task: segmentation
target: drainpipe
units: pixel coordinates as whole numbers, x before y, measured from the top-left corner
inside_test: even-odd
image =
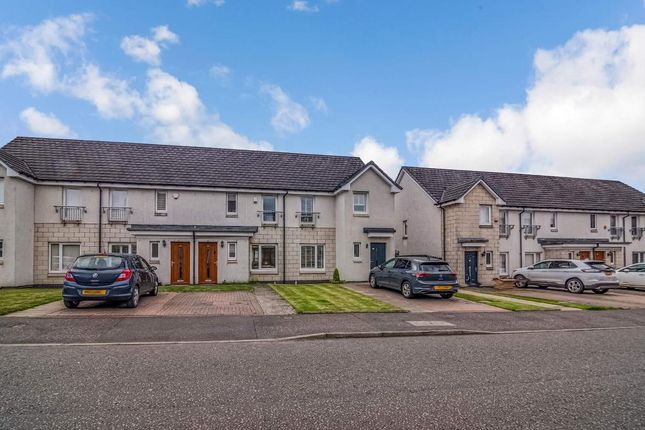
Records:
[[[282,282],[286,284],[286,196],[289,194],[287,190],[283,195],[282,211],[283,223],[283,235],[282,258],[282,270],[283,274],[282,278]]]
[[[102,189],[99,182],[98,184],[97,182],[98,193],[99,191],[98,221],[98,252],[101,253],[102,251]]]
[[[626,215],[622,217],[623,235],[623,242],[626,243],[626,224],[625,220],[631,215],[628,211]],[[626,258],[626,245],[623,245],[623,267],[627,265]]]
[[[442,258],[445,262],[446,260],[446,247],[445,240],[446,236],[445,227],[445,209],[443,206],[439,206],[440,210],[441,208],[442,218],[441,224],[442,226]]]
[[[194,229],[192,232],[192,246],[193,250],[192,255],[192,272],[193,284],[196,284],[195,264],[196,256],[196,234]]]
[[[520,268],[523,267],[523,249],[522,228],[522,214],[526,212],[524,207],[522,210],[519,214],[519,222],[518,226],[519,238],[519,246]]]

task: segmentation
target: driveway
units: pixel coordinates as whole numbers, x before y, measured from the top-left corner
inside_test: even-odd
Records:
[[[595,294],[591,291],[586,291],[582,294],[573,294],[564,290],[554,289],[542,289],[530,287],[528,288],[513,288],[502,292],[520,296],[528,296],[554,300],[560,300],[586,304],[612,307],[624,309],[636,309],[645,308],[645,292],[633,290],[613,289],[602,295]]]
[[[393,305],[410,312],[509,312],[503,309],[478,303],[468,301],[454,297],[450,299],[443,299],[438,296],[426,295],[428,296],[418,296],[414,299],[405,299],[400,292],[384,288],[374,289],[370,287],[368,283],[349,283],[344,285],[345,287]]]

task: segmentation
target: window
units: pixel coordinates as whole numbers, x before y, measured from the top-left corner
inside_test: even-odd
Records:
[[[409,260],[400,258],[396,260],[394,267],[395,269],[406,270],[410,268],[411,267],[411,263]]]
[[[76,207],[81,206],[80,190],[73,188],[65,188],[63,196],[64,200],[64,206],[69,206]]]
[[[50,272],[61,272],[65,271],[67,267],[71,265],[80,254],[80,244],[51,243],[50,246]]]
[[[301,212],[300,217],[301,223],[308,224],[312,224],[314,221],[314,196],[301,196]]]
[[[156,191],[156,198],[155,213],[159,214],[160,213],[167,213],[167,192],[165,191]]]
[[[632,264],[641,263],[645,262],[645,252],[633,252],[632,257]]]
[[[534,265],[533,267],[538,270],[549,269],[551,262],[547,261],[543,262],[540,262]]]
[[[0,260],[3,259],[4,255],[3,240],[0,239]]]
[[[114,208],[123,208],[127,207],[127,190],[111,190],[110,195],[110,199],[111,203],[110,206]]]
[[[595,230],[597,229],[596,218],[596,214],[590,214],[590,228],[591,230]]]
[[[403,222],[403,238],[407,238],[408,234],[408,222],[409,221],[405,220]]]
[[[227,201],[226,206],[226,215],[229,216],[233,216],[237,215],[238,210],[237,207],[237,193],[227,193],[226,196]]]
[[[277,249],[277,245],[254,245],[251,247],[252,255],[251,270],[267,270],[276,269],[277,267],[276,261]]]
[[[228,255],[227,257],[228,261],[236,261],[237,259],[237,242],[228,242]]]
[[[522,220],[522,227],[526,226],[530,226],[534,224],[533,222],[534,216],[533,212],[524,212],[522,215],[521,222]]]
[[[480,220],[479,219],[480,226],[488,226],[492,225],[492,206],[488,205],[480,205],[480,216],[479,214]]]
[[[389,269],[393,268],[396,261],[396,259],[392,259],[384,263],[384,267]]]
[[[500,211],[499,213],[500,221],[500,225],[504,226],[508,225],[508,211]]]
[[[0,204],[4,204],[4,178],[0,178]]]
[[[317,270],[321,270],[325,268],[324,260],[324,245],[301,245],[301,269]]]
[[[525,253],[525,258],[524,265],[526,266],[530,266],[535,264],[540,258],[540,253]]]
[[[614,251],[609,251],[607,254],[608,260],[611,265],[615,264],[615,255]]]
[[[631,228],[634,229],[638,228],[638,216],[631,216],[630,220],[631,224]],[[1,199],[0,202],[1,204]]]
[[[552,212],[550,218],[550,226],[551,230],[557,230],[557,221],[558,215],[556,212]]]
[[[353,212],[356,214],[368,214],[368,193],[364,192],[353,192]]]
[[[485,254],[485,265],[487,269],[493,269],[493,252],[491,251],[486,251]]]
[[[500,262],[499,271],[500,275],[508,275],[508,253],[500,253]]]
[[[136,244],[134,243],[111,243],[113,244],[109,244],[109,247],[110,253],[127,254],[136,254]]]
[[[566,261],[554,261],[550,263],[549,269],[560,270],[571,269],[575,269],[577,266],[573,263]]]
[[[153,261],[159,261],[159,242],[157,241],[153,241],[155,242],[150,242],[150,260]]]
[[[356,259],[360,259],[361,242],[354,242],[353,245],[353,258]]]
[[[610,227],[615,228],[617,225],[617,216],[615,215],[610,215]]]
[[[263,201],[263,222],[268,223],[277,223],[276,210],[276,196],[271,195],[267,195],[262,197]]]

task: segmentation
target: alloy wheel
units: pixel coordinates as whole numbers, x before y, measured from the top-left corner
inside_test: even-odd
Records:
[[[581,293],[584,289],[584,287],[581,281],[577,279],[572,279],[568,281],[566,286],[568,291],[572,293]]]

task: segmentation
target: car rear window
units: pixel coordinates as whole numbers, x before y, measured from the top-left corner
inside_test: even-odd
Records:
[[[596,262],[590,261],[592,262],[586,262],[584,263],[594,269],[602,271],[609,271],[609,270],[613,271],[614,269],[606,264],[601,262]]]
[[[125,267],[125,263],[123,258],[116,256],[80,256],[75,262],[73,267],[74,269],[89,270],[112,270]]]
[[[419,270],[424,272],[435,273],[452,272],[451,268],[445,263],[421,263],[419,266]]]

